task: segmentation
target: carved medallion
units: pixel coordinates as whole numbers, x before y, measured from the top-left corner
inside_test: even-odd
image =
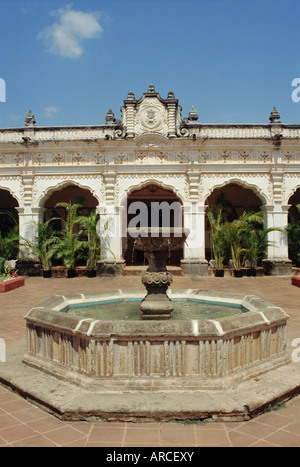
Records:
[[[140,119],[141,117],[141,122],[144,126],[145,127],[150,129],[154,129],[160,125],[162,120],[161,116],[157,110],[153,107],[149,107],[144,109],[141,111]]]
[[[166,110],[164,106],[156,99],[145,99],[143,103],[141,104],[136,116],[136,131],[137,135],[154,132],[164,134],[162,135],[167,135],[167,119]]]

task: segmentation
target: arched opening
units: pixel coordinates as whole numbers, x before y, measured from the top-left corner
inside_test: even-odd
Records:
[[[231,182],[221,187],[215,188],[211,194],[207,199],[205,204],[210,208],[214,206],[223,208],[224,212],[224,222],[228,221],[231,222],[238,218],[246,211],[257,212],[261,211],[262,206],[264,203],[259,194],[255,193],[254,189],[246,187],[238,183]],[[206,217],[205,232],[205,250],[206,258],[209,262],[211,258],[210,226],[207,218]],[[227,264],[229,258],[226,258],[224,264]]]
[[[79,204],[83,207],[78,210],[77,214],[83,216],[89,216],[90,213],[96,209],[98,205],[98,201],[89,190],[78,186],[74,184],[69,184],[59,188],[61,189],[50,190],[47,197],[44,200],[44,206],[40,206],[45,208],[44,217],[44,221],[54,218],[66,220],[67,212],[65,208],[57,205],[60,203],[73,203]],[[82,258],[76,259],[76,266],[85,266],[86,262],[85,254],[82,254]],[[62,223],[58,220],[53,222],[53,228],[59,232],[62,227]],[[55,256],[52,260],[53,266],[61,266],[63,262],[61,259],[59,261]],[[78,233],[80,229],[80,225],[76,223],[73,232]]]
[[[8,260],[12,260],[17,259],[19,248],[19,242],[18,238],[19,232],[19,220],[17,208],[19,207],[17,200],[13,197],[9,191],[4,189],[0,189],[0,257],[3,257]]]
[[[165,188],[158,184],[152,182],[146,184],[139,188],[133,189],[129,194],[126,201],[126,226],[132,226],[136,220],[135,227],[166,227],[183,226],[183,221],[182,202],[172,189]],[[134,249],[134,238],[128,234],[123,241],[123,257],[128,266],[135,265],[144,265],[148,262],[144,257],[143,252]],[[183,257],[183,249],[170,252],[170,256],[168,264],[174,266],[180,266],[180,261]],[[140,214],[143,210],[143,216]]]
[[[88,189],[85,189],[73,184],[65,185],[65,186],[50,193],[46,199],[43,206],[46,210],[44,215],[46,220],[47,220],[53,217],[59,217],[63,218],[65,214],[63,208],[56,207],[57,204],[63,202],[70,202],[79,201],[83,207],[82,211],[82,215],[87,215],[99,205],[98,201],[92,194]]]
[[[288,217],[289,243],[288,242],[289,257],[292,261],[295,266],[300,267],[300,210],[296,207],[300,205],[300,188],[298,188],[290,198],[288,204],[291,205],[289,209]]]

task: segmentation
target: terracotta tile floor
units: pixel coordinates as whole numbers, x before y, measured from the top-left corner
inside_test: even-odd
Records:
[[[285,404],[280,410],[269,412],[247,422],[237,423],[207,423],[188,425],[172,423],[143,424],[86,422],[63,422],[26,401],[0,384],[0,446],[27,447],[95,447],[181,447],[213,446],[244,447],[300,447],[300,394]],[[139,277],[123,276],[115,279],[96,278],[56,279],[46,280],[39,278],[27,278],[25,287],[0,296],[0,338],[5,339],[7,347],[25,336],[25,325],[24,316],[31,308],[54,294],[83,292],[116,288],[130,289],[143,287]],[[283,308],[290,316],[288,332],[288,351],[292,352],[291,340],[300,337],[300,288],[291,285],[290,278],[265,277],[235,279],[231,277],[222,278],[206,277],[194,281],[186,277],[174,276],[173,288],[196,288],[229,291],[254,294],[266,299]]]

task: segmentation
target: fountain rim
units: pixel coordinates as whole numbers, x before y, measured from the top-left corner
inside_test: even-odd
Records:
[[[161,320],[145,321],[141,320],[127,321],[121,321],[98,320],[91,318],[86,318],[61,312],[68,306],[82,303],[106,301],[114,299],[143,298],[143,293],[139,291],[125,291],[119,290],[94,293],[86,293],[70,295],[56,295],[50,298],[45,302],[31,309],[25,317],[27,324],[38,325],[46,325],[54,330],[58,329],[75,334],[88,336],[95,339],[104,337],[119,336],[145,337],[149,336],[160,338],[180,336],[184,338],[192,337],[207,338],[223,338],[227,335],[242,333],[246,330],[272,326],[282,322],[286,322],[289,317],[282,309],[253,295],[232,294],[228,293],[209,292],[197,289],[179,290],[170,291],[170,298],[190,298],[209,301],[215,301],[243,306],[247,311],[241,314],[210,320]]]

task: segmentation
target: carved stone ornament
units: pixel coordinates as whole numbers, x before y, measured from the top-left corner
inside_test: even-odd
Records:
[[[169,286],[172,283],[173,279],[172,275],[169,271],[155,272],[151,272],[145,271],[142,276],[142,283],[145,285],[151,286],[160,285],[165,285]]]
[[[168,132],[167,123],[167,115],[165,107],[156,99],[150,98],[146,98],[141,105],[136,115],[136,135],[153,132],[162,134],[166,136]]]

